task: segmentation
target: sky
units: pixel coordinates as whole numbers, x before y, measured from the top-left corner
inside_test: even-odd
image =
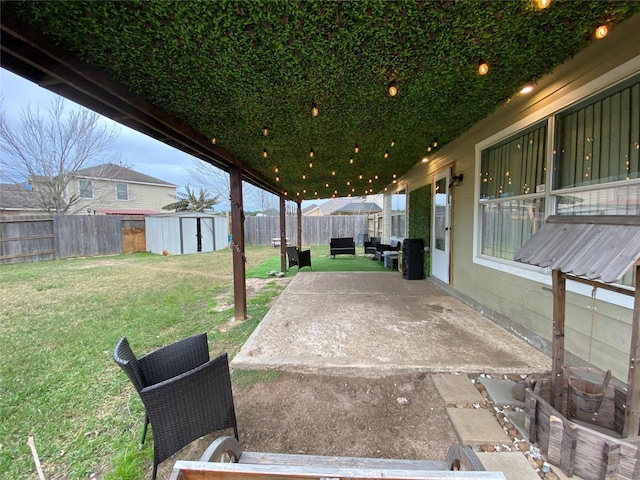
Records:
[[[180,151],[122,125],[114,122],[105,117],[101,117],[105,123],[117,125],[120,135],[116,141],[114,151],[118,153],[125,165],[130,167],[137,171],[182,187],[189,183],[190,178],[189,170],[196,159]],[[19,123],[20,113],[30,103],[33,109],[39,104],[43,112],[58,95],[4,69],[0,69],[0,89],[3,99],[3,104],[9,123]],[[68,105],[77,108],[84,108],[68,100]]]

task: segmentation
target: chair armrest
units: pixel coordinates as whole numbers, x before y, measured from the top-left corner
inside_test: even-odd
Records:
[[[174,343],[158,349],[142,357],[138,361],[145,381],[145,385],[150,386],[164,381],[177,376],[193,369],[205,363],[210,359],[206,333],[202,333],[178,341]]]

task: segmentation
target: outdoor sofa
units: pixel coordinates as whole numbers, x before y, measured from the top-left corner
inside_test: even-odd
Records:
[[[330,238],[330,254],[331,258],[335,258],[335,255],[344,254],[356,255],[355,242],[352,237],[340,237],[336,238]]]

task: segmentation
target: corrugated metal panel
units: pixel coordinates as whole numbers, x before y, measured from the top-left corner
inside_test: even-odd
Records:
[[[619,219],[620,223],[615,223],[611,217],[550,217],[534,236],[520,248],[514,257],[516,261],[554,270],[558,269],[564,273],[609,283],[614,282],[624,275],[628,269],[640,259],[640,217],[626,217]]]

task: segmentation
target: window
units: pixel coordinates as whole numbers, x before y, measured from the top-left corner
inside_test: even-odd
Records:
[[[564,215],[640,215],[640,76],[636,76],[589,99],[572,106],[533,126],[480,151],[480,176],[479,201],[480,229],[478,252],[484,258],[511,261],[515,252],[538,230],[547,214]],[[628,274],[621,282],[625,285],[632,285]],[[547,146],[547,138],[553,139],[552,149]]]
[[[402,190],[392,195],[391,216],[391,236],[393,237],[404,238],[406,230],[406,195],[404,190]]]
[[[639,178],[638,162],[640,154],[639,147],[640,137],[640,79],[636,78],[619,87],[613,93],[609,92],[561,113],[556,116],[556,161],[554,167],[554,189],[563,189],[575,187],[598,185],[605,183]]]
[[[533,127],[483,151],[481,155],[481,171],[480,194],[482,225],[481,254],[511,261],[515,253],[536,231],[543,221],[545,212],[546,141],[547,133],[547,122]]]
[[[129,199],[128,192],[128,184],[116,184],[116,199],[119,200],[127,201]]]
[[[80,198],[87,198],[92,199],[93,197],[93,182],[89,180],[79,180],[78,186]]]

